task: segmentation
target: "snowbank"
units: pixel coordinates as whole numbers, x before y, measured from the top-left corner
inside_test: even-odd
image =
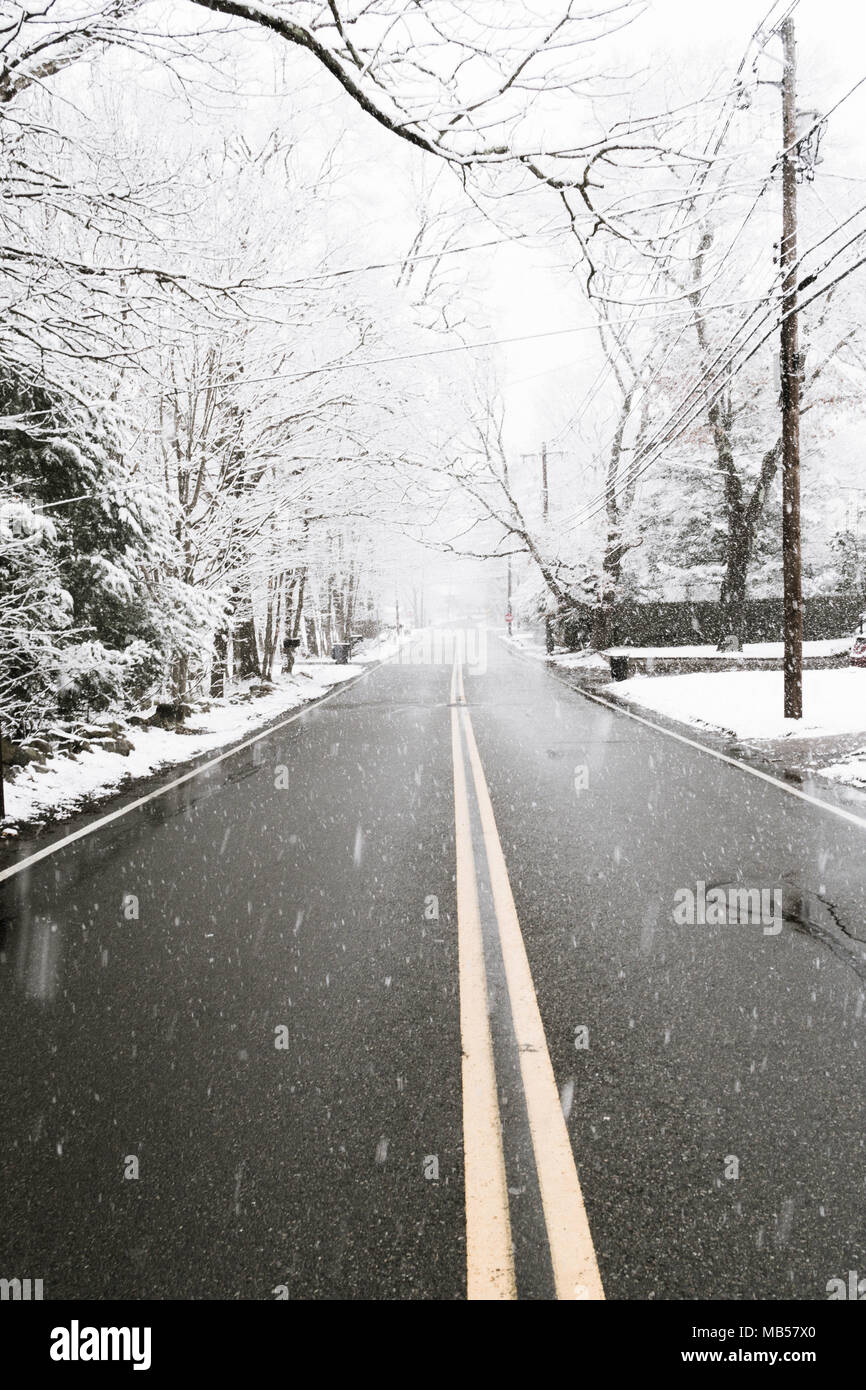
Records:
[[[866,749],[862,749],[858,754],[838,762],[830,764],[821,768],[821,775],[857,788],[866,789]]]
[[[277,677],[273,691],[246,703],[231,703],[229,699],[212,701],[207,712],[195,712],[181,733],[150,727],[129,726],[123,737],[134,745],[128,756],[95,748],[74,757],[54,756],[42,765],[31,764],[5,784],[6,826],[43,820],[66,818],[93,800],[101,799],[140,779],[241,740],[252,732],[360,674],[366,664],[385,659],[397,650],[396,638],[388,636],[366,645],[353,664],[340,666],[328,661],[297,663],[292,676]]]

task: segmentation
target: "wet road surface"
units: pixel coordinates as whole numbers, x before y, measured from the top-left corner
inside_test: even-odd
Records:
[[[467,1201],[463,1163],[485,1096],[466,1097],[466,937],[458,927],[456,868],[461,833],[474,871],[499,1137],[513,1284],[498,1296],[571,1297],[557,1282],[555,1181],[545,1174],[527,1052],[510,967],[500,936],[503,900],[464,732],[467,825],[455,833],[454,671],[421,644],[272,735],[0,884],[0,991],[5,1043],[0,1064],[0,1277],[42,1278],[46,1298],[463,1299],[467,1293]],[[587,1229],[607,1299],[826,1298],[827,1281],[866,1268],[866,1170],[863,1121],[866,894],[862,828],[571,691],[491,637],[470,647],[461,678],[580,1189],[561,1230]],[[678,924],[675,905],[700,883],[779,891],[782,926]],[[479,1221],[479,1258],[498,1238]]]

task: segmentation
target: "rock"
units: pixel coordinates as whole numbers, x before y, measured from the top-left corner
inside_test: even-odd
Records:
[[[53,751],[53,745],[51,740],[44,735],[30,735],[26,741],[27,748],[34,748],[42,751],[47,755]]]
[[[49,736],[51,738],[53,747],[59,751],[65,751],[70,748],[74,749],[80,746],[81,739],[65,730],[51,730]]]
[[[148,721],[150,725],[166,729],[171,729],[184,722],[185,718],[192,712],[188,704],[181,702],[161,702],[156,705],[155,712]]]
[[[134,750],[134,744],[127,739],[122,737],[118,737],[110,740],[103,741],[100,746],[106,750],[123,756],[127,756]]]
[[[47,753],[40,747],[28,743],[24,743],[18,746],[17,755],[12,762],[24,763],[24,765],[29,765],[35,763],[41,764],[47,761]]]

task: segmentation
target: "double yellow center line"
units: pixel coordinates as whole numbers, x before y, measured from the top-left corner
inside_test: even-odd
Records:
[[[476,847],[486,858],[511,1013],[519,1055],[521,1077],[557,1298],[595,1300],[605,1298],[586,1213],[490,798],[465,697],[461,662],[454,662],[451,683],[451,722],[455,809],[465,1191],[467,1242],[467,1295],[470,1300],[514,1299],[518,1298],[493,1042],[490,1027],[486,970],[467,775],[468,760],[480,821],[483,844]]]

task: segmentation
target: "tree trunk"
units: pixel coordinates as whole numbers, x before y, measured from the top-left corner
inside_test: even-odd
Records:
[[[729,479],[733,469],[732,460],[720,448],[719,457],[726,467],[725,497],[727,526],[725,574],[720,593],[721,638],[735,637],[737,650],[741,649],[745,634],[747,582],[755,538],[770,487],[777,471],[781,450],[780,439],[763,455],[759,477],[748,501],[744,506],[740,481]]]
[[[234,662],[234,674],[241,679],[261,678],[261,671],[250,588],[236,583],[233,594],[233,612],[232,635]]]
[[[602,568],[602,579],[598,602],[593,612],[590,644],[596,651],[600,651],[611,645],[614,640],[614,621],[619,584],[621,576],[623,548],[619,529],[612,527],[608,533]]]
[[[736,515],[728,514],[728,528],[726,540],[726,570],[720,593],[720,615],[722,640],[734,638],[736,643],[735,650],[741,651],[745,633],[745,609],[748,569],[751,556],[753,533],[746,523],[743,509],[739,508]]]
[[[174,661],[172,669],[172,693],[174,701],[181,702],[186,698],[187,693],[189,666],[189,659],[187,655],[183,655]]]
[[[240,679],[261,678],[261,670],[258,652],[254,620],[251,613],[237,625],[233,634],[233,643],[235,658],[236,673]]]
[[[596,650],[602,650],[611,644],[613,637],[612,629],[625,549],[623,545],[620,522],[620,504],[618,496],[619,472],[625,430],[631,411],[635,388],[633,384],[629,389],[623,388],[623,395],[617,427],[611,446],[606,478],[606,510],[608,525],[600,589],[592,623],[591,646]]]
[[[744,498],[743,479],[736,468],[733,446],[733,412],[730,384],[726,396],[716,397],[707,407],[707,419],[711,429],[716,453],[716,463],[724,485],[724,508],[726,524],[725,574],[720,593],[721,647],[730,645],[741,650],[745,629],[745,608],[748,572],[755,537],[769,487],[777,470],[782,441],[778,441],[764,455],[758,480],[748,502]],[[704,319],[700,313],[700,294],[695,290],[688,296],[696,315],[695,326],[702,365],[705,371],[708,358],[708,343]],[[695,285],[702,281],[705,254],[713,243],[713,233],[706,229],[701,238],[694,264]]]
[[[283,575],[275,579],[268,578],[268,589],[265,631],[263,641],[262,664],[262,679],[269,681],[272,677],[273,662],[278,638],[281,618]]]
[[[210,695],[216,698],[224,698],[228,661],[228,651],[229,633],[228,628],[224,626],[217,630],[214,637],[214,648],[210,681]]]
[[[291,635],[294,638],[298,638],[300,634],[302,622],[306,576],[306,566],[301,571],[298,585],[297,604],[295,611]]]
[[[343,640],[350,640],[352,635],[356,602],[360,577],[354,566],[350,569],[346,601],[345,620],[345,635]]]
[[[346,612],[345,595],[335,576],[330,582],[329,589],[331,600],[330,607],[333,618],[335,641],[342,642],[346,641]]]

